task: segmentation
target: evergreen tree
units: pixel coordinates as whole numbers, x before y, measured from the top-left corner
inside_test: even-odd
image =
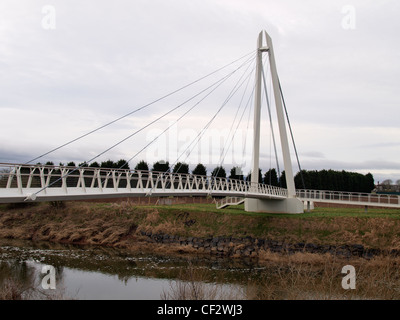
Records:
[[[214,170],[213,170],[211,175],[214,177],[226,178],[226,173],[225,169],[221,166],[214,168]]]
[[[302,173],[307,189],[339,191],[354,192],[361,192],[370,193],[375,188],[373,175],[369,173],[365,175],[355,172],[337,171],[331,170],[310,171],[302,170]],[[295,177],[295,184],[297,189],[302,188],[299,172]],[[282,184],[285,185],[283,182],[282,180]]]
[[[368,192],[368,193],[372,192],[373,189],[375,189],[375,185],[373,175],[371,173],[367,173],[369,174],[366,174],[365,179],[366,179],[364,192]],[[399,181],[400,183],[400,180]]]
[[[272,185],[273,186],[279,186],[278,179],[277,173],[275,168],[272,168],[265,173],[264,178],[264,184]]]
[[[101,165],[97,162],[94,162],[90,164],[90,167],[93,168],[99,168],[100,166]]]
[[[169,172],[170,170],[169,163],[168,161],[166,162],[162,160],[154,163],[153,166],[152,171],[157,172]]]
[[[199,163],[192,172],[192,174],[197,175],[201,175],[205,176],[207,175],[207,171],[205,166],[203,164]]]
[[[302,170],[301,173],[299,172],[296,174],[294,178],[295,182],[295,188],[298,189],[308,189],[312,188],[309,186],[311,185],[309,176],[308,171],[304,170]],[[303,183],[304,180],[304,185]]]
[[[185,163],[177,162],[173,169],[173,173],[176,173],[189,174],[189,165]]]
[[[130,169],[129,164],[126,160],[122,159],[119,160],[119,161],[114,164],[114,168],[121,169]]]
[[[263,183],[262,172],[261,168],[260,170],[259,168],[258,183]],[[247,177],[246,180],[246,181],[251,182],[251,179],[252,173],[250,172]]]
[[[149,167],[148,163],[143,160],[142,160],[135,166],[135,170],[142,171],[149,171]]]
[[[285,171],[282,171],[279,181],[279,187],[283,188],[287,188],[286,177]]]
[[[115,164],[114,161],[110,160],[105,161],[101,162],[101,168],[108,168],[106,169],[114,168]]]
[[[240,167],[236,166],[234,167],[230,170],[230,174],[229,178],[232,179],[243,180],[244,176],[243,177],[242,169]]]

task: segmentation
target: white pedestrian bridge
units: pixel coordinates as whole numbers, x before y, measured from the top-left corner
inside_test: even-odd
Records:
[[[133,197],[166,197],[170,196],[223,197],[228,197],[271,200],[283,200],[288,198],[287,190],[283,188],[262,184],[255,185],[248,181],[180,173],[143,171],[139,170],[57,166],[17,164],[8,164],[2,163],[0,167],[0,203],[15,203],[27,201],[51,201],[76,200]],[[400,196],[396,195],[357,193],[315,190],[296,190],[296,197],[305,203],[316,202],[336,204],[359,205],[371,207],[377,207],[400,208]],[[239,199],[236,203],[243,203]]]
[[[153,196],[157,197],[166,196],[200,196],[225,197],[230,196],[263,199],[286,199],[287,195],[286,189],[263,184],[252,186],[250,182],[239,180],[189,174],[119,169],[109,169],[99,168],[34,165],[8,164],[0,164],[2,171],[0,175],[0,203],[10,203],[28,201],[48,201],[132,197]]]
[[[218,198],[217,208],[244,203],[245,211],[298,214],[304,212],[305,205],[310,208],[312,202],[329,203],[335,205],[356,205],[368,207],[379,207],[400,208],[400,195],[369,194],[315,190],[296,190],[293,172],[286,122],[288,126],[300,171],[300,164],[278,75],[271,37],[263,30],[258,35],[256,52],[252,52],[205,76],[107,123],[67,142],[31,160],[26,164],[0,164],[0,203],[13,203],[35,201],[55,201],[135,197],[163,197],[178,196],[211,197]],[[101,152],[86,162],[90,163],[183,106],[198,97],[203,97],[174,121],[174,125],[181,120],[224,82],[242,68],[246,69],[227,97],[189,146],[196,145],[224,107],[252,75],[254,69],[255,77],[254,90],[247,90],[253,86],[246,86],[235,114],[239,115],[239,111],[243,105],[242,117],[233,120],[231,130],[236,126],[236,130],[232,130],[231,143],[247,108],[242,102],[246,92],[249,96],[248,102],[254,101],[253,142],[253,154],[251,172],[259,172],[262,92],[264,91],[269,117],[272,141],[273,141],[277,168],[279,164],[276,148],[269,99],[273,94],[279,131],[287,189],[259,183],[257,173],[251,176],[251,181],[247,181],[215,177],[166,172],[158,172],[122,169],[112,169],[78,166],[79,167],[37,165],[29,164],[136,113],[205,79],[231,65],[236,65],[234,69],[206,88],[160,116],[153,116],[149,112],[149,122]],[[134,155],[127,163],[137,156],[171,128],[169,125],[163,132]],[[189,155],[193,149],[186,149],[176,160],[185,154]],[[271,94],[267,95],[270,82],[272,83]],[[255,57],[255,68],[249,68]],[[268,56],[266,68],[263,54]],[[225,157],[221,152],[221,166]]]

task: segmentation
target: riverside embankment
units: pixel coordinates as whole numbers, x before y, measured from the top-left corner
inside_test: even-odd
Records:
[[[334,208],[316,208],[313,212],[300,215],[282,215],[247,213],[240,206],[217,211],[214,204],[193,204],[157,205],[161,202],[146,205],[125,201],[111,203],[89,202],[46,203],[24,206],[0,205],[0,238],[4,239],[0,245],[0,253],[3,257],[0,284],[0,299],[26,298],[26,293],[14,289],[27,287],[22,282],[26,277],[26,270],[30,270],[32,284],[43,264],[55,266],[65,286],[67,297],[74,296],[77,281],[83,284],[82,293],[78,298],[95,297],[101,292],[111,297],[133,298],[131,290],[139,288],[154,288],[152,298],[179,299],[221,299],[219,288],[223,289],[225,299],[232,296],[247,299],[399,299],[400,276],[398,251],[400,247],[400,212],[395,210],[369,210],[366,215],[364,209]],[[344,290],[342,268],[349,265],[355,267],[357,278],[357,290]],[[217,276],[216,262],[227,266]],[[133,284],[125,295],[126,282],[131,280]],[[92,291],[89,278],[97,285]],[[13,239],[27,240],[18,245]],[[122,285],[110,279],[123,279]],[[143,290],[139,289],[138,297],[143,298]],[[31,291],[37,292],[36,286],[30,285]],[[107,259],[108,251],[116,252]]]
[[[108,203],[85,202],[41,203],[34,205],[18,206],[0,205],[0,238],[92,245],[109,246],[137,251],[149,251],[171,254],[193,253],[204,255],[220,255],[235,258],[243,257],[262,258],[267,252],[291,254],[298,252],[338,255],[345,258],[358,257],[370,258],[376,255],[398,255],[400,247],[400,210],[371,210],[366,215],[362,209],[349,209],[317,208],[313,212],[295,216],[252,213],[246,213],[240,206],[222,210],[216,210],[214,204],[158,205],[143,206],[126,201]]]

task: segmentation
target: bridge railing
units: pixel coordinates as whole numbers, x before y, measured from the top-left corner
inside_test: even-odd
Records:
[[[277,196],[286,197],[287,193],[286,189],[268,185],[261,184],[253,185],[247,181],[216,177],[166,172],[158,172],[137,170],[121,169],[114,169],[90,167],[75,167],[42,165],[10,164],[0,163],[0,189],[10,189],[17,190],[21,195],[28,189],[41,190],[45,195],[49,189],[57,189],[62,193],[67,194],[70,188],[78,189],[83,193],[87,192],[87,189],[96,189],[101,192],[117,192],[121,189],[130,191],[139,190],[146,190],[150,194],[156,191],[175,191],[179,190],[208,193],[230,191],[240,193],[257,193]]]
[[[296,193],[297,197],[302,200],[312,200],[316,202],[320,201],[323,202],[336,202],[357,204],[358,203],[363,204],[363,205],[367,203],[372,206],[375,204],[380,205],[387,205],[400,206],[400,196],[396,195],[383,194],[365,193],[343,192],[337,191],[315,190],[297,190]]]

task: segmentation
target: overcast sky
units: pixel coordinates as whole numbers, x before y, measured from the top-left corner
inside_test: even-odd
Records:
[[[255,50],[258,33],[265,28],[273,40],[277,66],[302,168],[309,170],[331,169],[373,173],[376,182],[386,179],[400,180],[400,67],[399,58],[400,2],[393,0],[332,1],[258,0],[183,1],[93,0],[80,1],[68,0],[1,0],[0,5],[0,162],[25,162],[165,95]],[[237,72],[238,77],[220,88],[178,123],[173,122],[191,106],[171,114],[99,157],[96,161],[130,159],[170,125],[172,129],[132,160],[131,167],[143,159],[151,163],[162,158],[174,163],[183,151],[191,167],[202,161],[210,172],[219,161],[223,144],[214,141],[231,141],[227,136],[242,96],[240,91],[218,116],[203,141],[203,148],[195,151],[189,156],[185,149],[212,117],[242,74],[251,76],[248,88],[252,88],[254,78],[251,67]],[[174,100],[164,100],[126,118],[88,137],[46,156],[41,162],[87,161],[155,119],[233,70],[246,60],[241,60],[222,73],[206,79],[186,92],[180,92]],[[237,156],[230,152],[225,161],[227,171],[234,165],[241,165],[246,173],[250,169],[252,147],[246,136],[249,116],[246,111],[234,140]],[[265,171],[275,164],[267,111],[263,108],[261,169]],[[243,108],[248,98],[243,93]],[[292,154],[295,173],[297,168]]]

